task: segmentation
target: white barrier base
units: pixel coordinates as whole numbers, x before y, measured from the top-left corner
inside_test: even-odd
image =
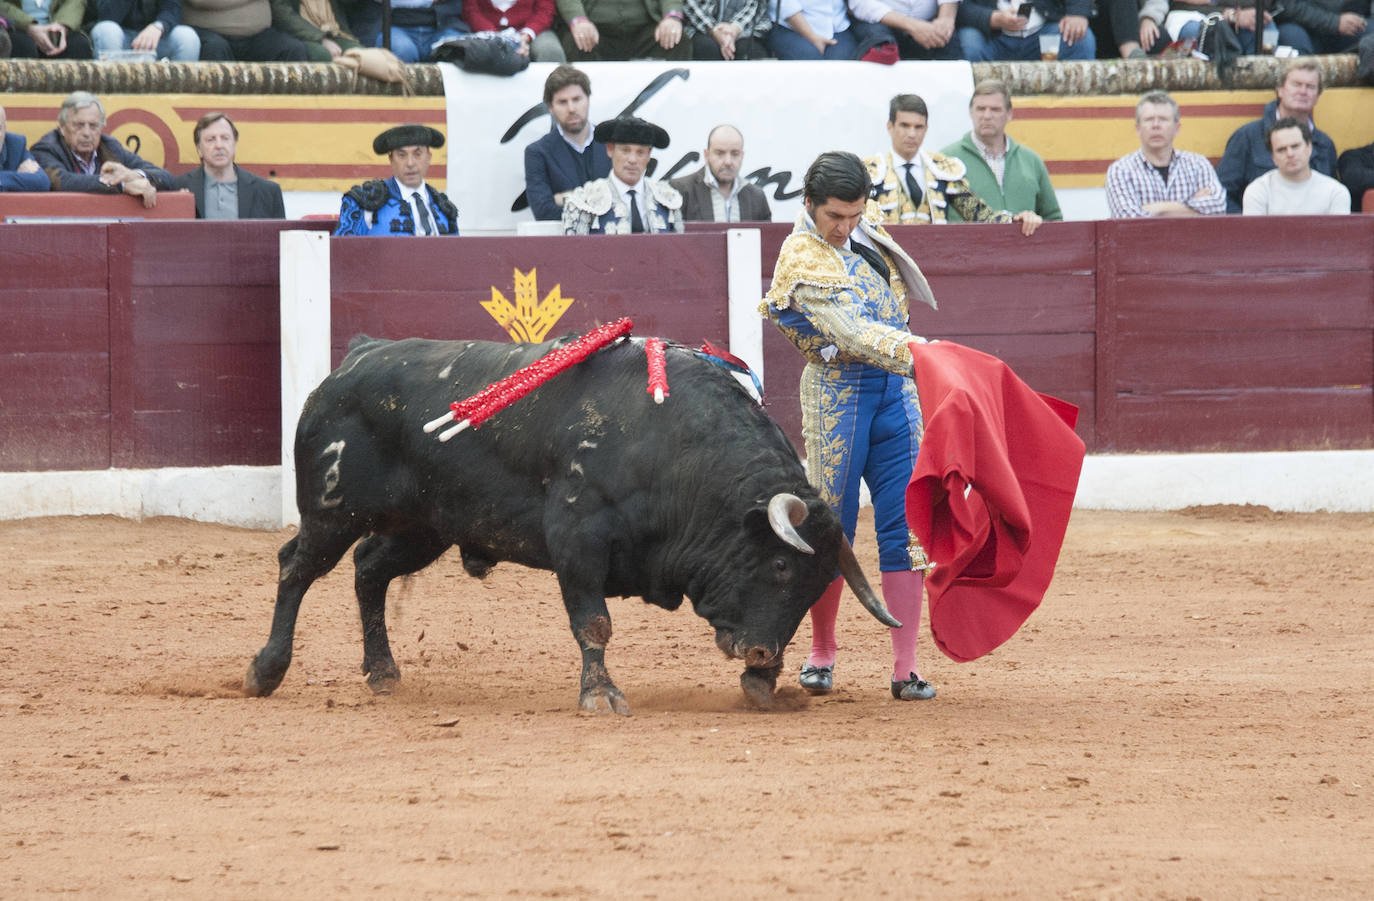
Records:
[[[1085,462],[1075,502],[1076,508],[1134,511],[1179,509],[1194,505],[1251,504],[1289,512],[1374,512],[1374,450],[1273,453],[1120,455],[1089,456]],[[233,467],[21,473],[0,473],[0,520],[50,516],[113,515],[135,519],[157,516],[172,516],[250,528],[277,529],[283,525],[281,467]]]
[[[133,519],[167,516],[253,528],[280,529],[282,512],[280,466],[229,466],[206,468],[119,469],[87,471],[18,473],[0,473],[0,520],[52,516],[112,515]]]

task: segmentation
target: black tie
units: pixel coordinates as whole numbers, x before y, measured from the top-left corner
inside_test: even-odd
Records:
[[[856,241],[851,240],[851,248],[863,258],[876,273],[880,276],[884,283],[890,283],[890,270],[879,252]]]
[[[905,180],[907,191],[912,201],[913,206],[918,207],[920,206],[923,193],[912,172],[913,163],[908,162],[903,165],[906,171]]]
[[[412,198],[426,237],[433,234],[433,229],[427,208],[419,192],[413,192]]]
[[[636,199],[636,190],[630,189],[628,193],[631,211],[631,229],[632,233],[642,233],[645,231],[643,222]]]

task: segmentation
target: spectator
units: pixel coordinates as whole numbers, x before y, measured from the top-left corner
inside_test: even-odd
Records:
[[[1362,203],[1365,192],[1374,189],[1374,142],[1363,147],[1350,149],[1341,154],[1339,161],[1340,179],[1350,192],[1352,200],[1352,211],[1362,212]]]
[[[1162,53],[1170,44],[1170,37],[1161,27],[1169,11],[1169,0],[1103,0],[1091,21],[1095,41],[1100,51],[1107,47],[1115,47],[1122,59],[1141,59]]]
[[[1367,35],[1374,34],[1368,27],[1368,17],[1371,11],[1371,3],[1348,0],[1284,0],[1285,11],[1280,18],[1302,28],[1302,43],[1297,42],[1291,33],[1286,41],[1281,34],[1280,42],[1291,46],[1301,55],[1346,53],[1355,52],[1361,40]]]
[[[346,14],[338,0],[270,0],[273,26],[283,33],[304,43],[308,60],[318,62],[329,62],[341,56],[344,51],[361,46],[360,40],[350,31]]]
[[[381,21],[382,12],[379,0],[337,0],[339,7],[344,13],[343,21],[347,23],[348,31],[365,47],[380,47]]]
[[[626,116],[602,122],[595,128],[594,137],[605,145],[612,165],[609,177],[589,182],[570,193],[565,200],[562,221],[565,235],[683,232],[682,195],[666,182],[649,180],[645,177],[653,148],[665,149],[669,143],[669,135],[661,127],[639,118]]]
[[[218,61],[307,61],[307,50],[302,42],[272,27],[273,16],[269,0],[183,0],[183,21],[195,30],[201,41],[200,59]]]
[[[196,218],[216,220],[257,219],[284,219],[285,215],[282,191],[276,183],[241,169],[235,161],[238,132],[233,122],[223,112],[210,112],[201,117],[193,131],[193,137],[202,165],[178,178],[177,186],[191,191],[195,199]]]
[[[1240,127],[1228,140],[1217,173],[1226,192],[1227,213],[1241,213],[1244,190],[1255,178],[1275,167],[1265,140],[1265,132],[1280,118],[1293,118],[1309,125],[1313,140],[1312,168],[1325,175],[1335,177],[1337,162],[1336,146],[1329,136],[1316,129],[1312,116],[1322,90],[1320,65],[1313,59],[1299,59],[1288,65],[1281,73],[1276,90],[1276,100],[1267,103],[1261,118]]]
[[[968,61],[1037,60],[1042,58],[1040,37],[1057,35],[1061,38],[1056,57],[1061,60],[1092,60],[1096,54],[1095,38],[1087,26],[1092,0],[1034,0],[1030,3],[1007,0],[962,0],[955,21],[964,57]]]
[[[1142,148],[1110,164],[1106,180],[1107,199],[1111,215],[1116,218],[1216,215],[1225,213],[1225,195],[1215,172],[1206,158],[1200,154],[1174,149],[1174,142],[1181,125],[1178,104],[1164,91],[1150,91],[1138,102],[1135,114],[1136,128]]]
[[[743,155],[743,135],[733,126],[722,123],[709,132],[705,155],[705,165],[695,173],[672,180],[670,184],[683,196],[682,214],[685,221],[707,221],[730,222],[771,220],[771,211],[764,190],[740,177]]]
[[[768,58],[766,37],[773,24],[768,12],[769,4],[763,0],[685,0],[686,36],[691,45],[692,58],[696,60],[748,60]]]
[[[855,59],[859,53],[859,44],[852,31],[845,0],[780,0],[776,20],[767,37],[768,46],[779,60]]]
[[[432,161],[432,148],[443,147],[445,137],[435,129],[417,124],[406,124],[388,129],[377,136],[373,143],[374,153],[388,156],[393,176],[386,180],[374,179],[351,188],[342,198],[339,225],[333,235],[416,236],[458,235],[458,210],[446,195],[426,185],[425,177]]]
[[[1276,121],[1266,133],[1266,143],[1270,148],[1275,168],[1255,179],[1244,191],[1242,212],[1246,215],[1302,215],[1347,214],[1351,212],[1351,196],[1347,188],[1335,179],[1313,171],[1310,164],[1312,153],[1312,132],[1306,124],[1290,117]]]
[[[93,55],[91,40],[80,30],[86,6],[86,0],[23,0],[16,4],[6,0],[0,0],[0,19],[8,21],[11,31],[11,55],[15,58],[43,58],[77,60],[90,60]]]
[[[955,30],[956,16],[960,0],[849,0],[849,11],[854,20],[869,23],[880,23],[888,28],[894,36],[901,60],[962,60],[962,48]]]
[[[471,32],[462,15],[462,0],[391,0],[392,9],[390,42],[392,52],[405,63],[431,62],[433,46],[459,38]],[[376,45],[382,44],[380,34]]]
[[[1177,38],[1182,41],[1195,40],[1200,36],[1202,18],[1209,14],[1219,14],[1233,29],[1240,45],[1242,55],[1254,54],[1254,35],[1256,12],[1253,0],[1248,5],[1242,0],[1206,0],[1196,3],[1171,0],[1168,24],[1170,28],[1177,28]],[[1267,2],[1261,28],[1270,35],[1262,40],[1262,52],[1271,55],[1279,44],[1296,48],[1311,47],[1311,42],[1303,28],[1295,22],[1282,3]],[[1275,19],[1273,10],[1279,10],[1279,20]]]
[[[474,33],[493,33],[510,32],[519,43],[520,52],[535,62],[565,63],[566,57],[561,42],[552,28],[556,10],[554,0],[464,0],[463,17]]]
[[[869,202],[866,213],[871,219],[887,224],[941,224],[947,222],[947,208],[955,207],[966,222],[1020,223],[1024,235],[1031,236],[1043,219],[1033,211],[1024,210],[1016,214],[992,208],[972,191],[966,178],[966,168],[962,160],[921,150],[928,128],[928,111],[923,98],[913,94],[898,94],[890,101],[888,127],[892,151],[864,159],[876,194]]]
[[[575,61],[588,60],[625,60],[641,58],[686,59],[690,57],[690,44],[683,41],[683,15],[680,0],[557,0],[557,9],[570,30],[561,38],[567,59]]]
[[[1036,152],[1015,142],[1005,133],[1012,116],[1012,101],[1009,87],[1001,80],[989,79],[975,85],[969,108],[973,129],[959,141],[945,148],[945,154],[962,162],[966,168],[966,177],[973,193],[995,208],[1032,210],[1044,220],[1061,221],[1063,217],[1046,165]],[[962,221],[962,215],[956,207],[948,210],[949,221]]]
[[[90,36],[96,56],[127,49],[154,52],[159,59],[169,59],[179,62],[196,62],[200,56],[200,38],[192,28],[182,24],[182,0],[96,0],[95,9],[98,20],[91,29]]]
[[[24,135],[7,132],[7,121],[5,108],[0,105],[0,192],[33,192],[50,190],[51,182],[27,148]]]
[[[140,198],[146,208],[155,207],[157,190],[173,190],[176,186],[172,175],[129,151],[116,139],[103,133],[106,121],[103,105],[96,96],[88,92],[76,91],[65,97],[58,114],[58,127],[40,138],[32,147],[33,156],[47,172],[56,190],[108,194],[125,193]]]
[[[549,133],[528,146],[525,151],[526,196],[536,220],[561,220],[565,195],[592,180],[605,178],[611,172],[611,162],[604,145],[595,140],[589,118],[590,81],[583,72],[570,65],[560,65],[551,72],[545,81],[543,100],[555,123]]]

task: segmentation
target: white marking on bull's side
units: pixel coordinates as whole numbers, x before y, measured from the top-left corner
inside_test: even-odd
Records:
[[[578,450],[589,449],[595,449],[599,446],[598,442],[583,439],[578,446]]]
[[[573,461],[570,467],[570,472],[574,475],[580,477],[584,475],[584,471],[581,462]]]
[[[325,471],[324,478],[324,489],[320,498],[320,506],[327,509],[339,506],[342,502],[342,497],[331,497],[332,493],[338,488],[341,478],[341,457],[346,443],[342,439],[325,446],[322,455],[334,454],[334,460]]]

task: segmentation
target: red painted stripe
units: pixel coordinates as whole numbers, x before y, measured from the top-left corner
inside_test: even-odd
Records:
[[[1119,119],[1125,114],[1133,114],[1133,104],[1120,106],[1062,107],[1034,108],[1017,107],[1014,112],[1015,120],[1056,120],[1097,119],[1114,120]],[[1251,104],[1182,104],[1179,111],[1182,116],[1217,117],[1246,116],[1258,118],[1264,107],[1264,101]]]
[[[432,110],[404,109],[349,109],[281,108],[271,109],[216,107],[174,107],[175,111],[188,121],[195,121],[208,112],[215,111],[223,112],[236,122],[333,123],[405,123],[416,122],[441,126],[446,124],[446,111],[442,108]]]
[[[1046,160],[1047,167],[1052,174],[1064,175],[1073,174],[1104,174],[1114,159],[1086,159],[1084,160],[1060,160],[1056,161]]]
[[[302,179],[309,178],[363,180],[390,176],[386,158],[379,156],[376,164],[329,164],[317,163],[277,164],[271,165],[240,161],[240,165],[246,165],[250,170],[275,178],[285,178]]]

